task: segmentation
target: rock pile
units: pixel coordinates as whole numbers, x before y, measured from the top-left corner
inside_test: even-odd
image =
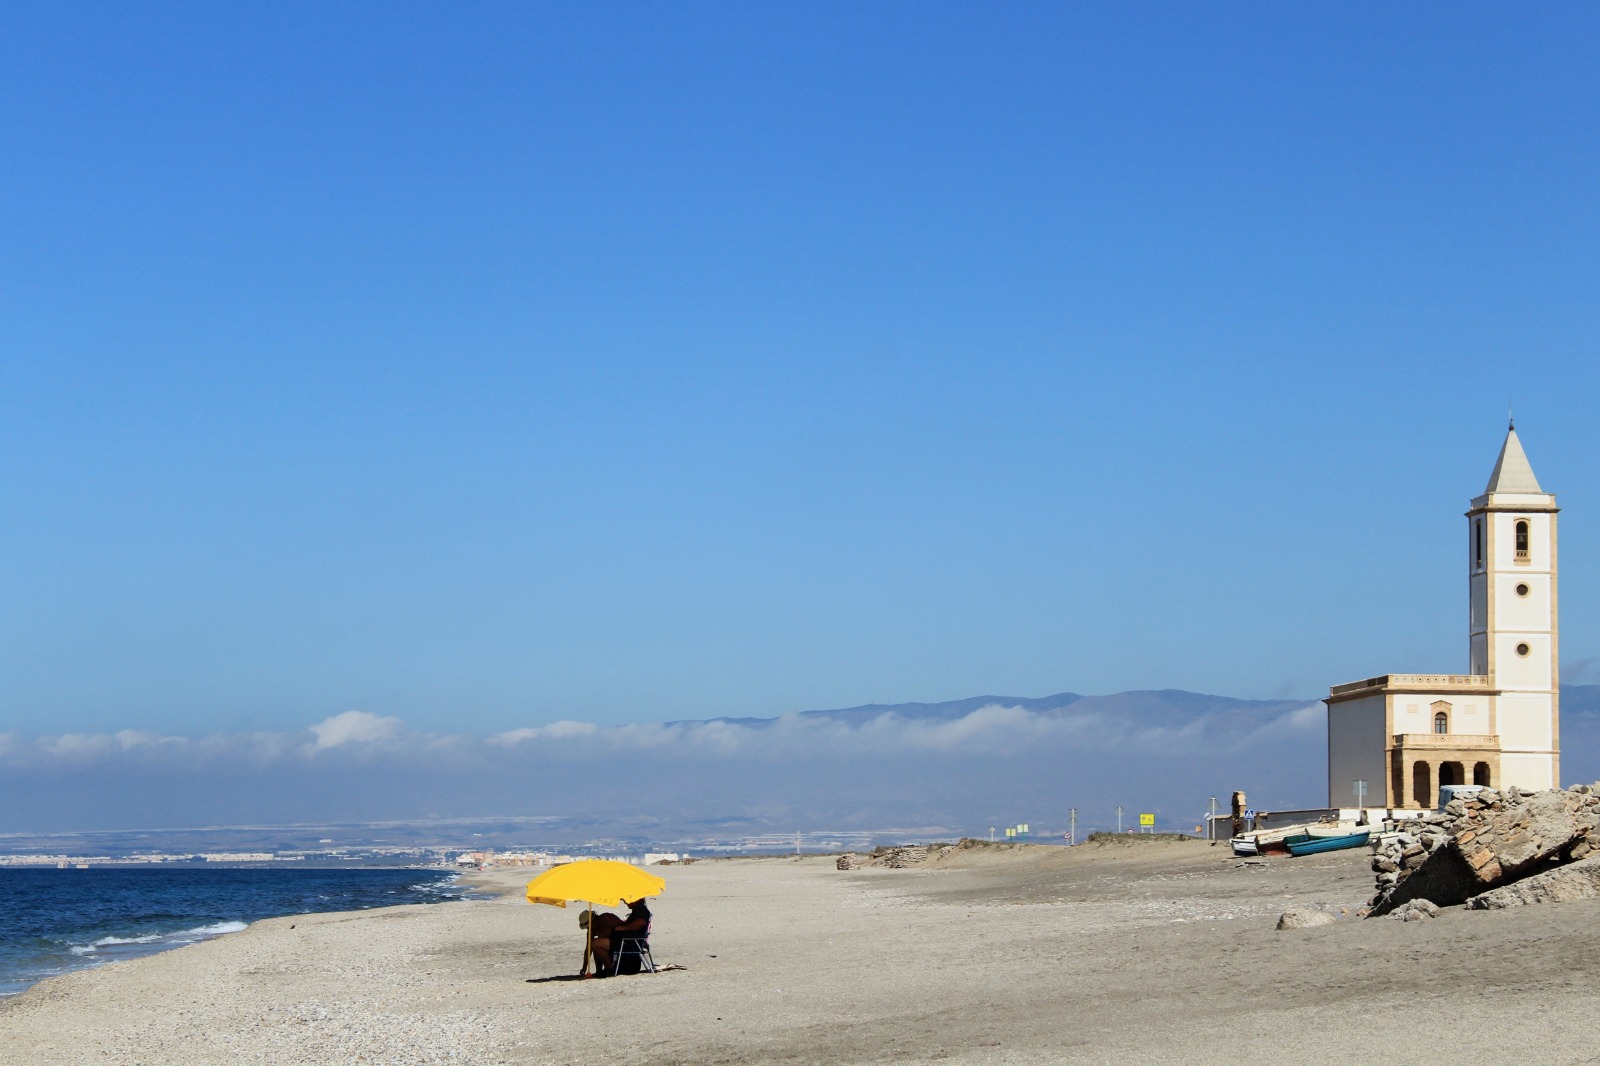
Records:
[[[1566,863],[1574,863],[1600,851],[1600,785],[1536,792],[1515,788],[1483,791],[1453,800],[1441,812],[1411,820],[1386,822],[1372,859],[1378,890],[1372,902],[1371,916],[1386,915],[1417,899],[1440,905],[1459,904]],[[1558,892],[1582,891],[1569,886],[1545,891]],[[1600,881],[1596,881],[1595,893],[1600,896]],[[1516,905],[1485,903],[1480,906]]]
[[[1566,902],[1575,900],[1600,898],[1600,856],[1593,856],[1579,861],[1527,877],[1517,882],[1488,891],[1468,901],[1468,907],[1474,909],[1499,909],[1543,902]]]
[[[971,847],[996,847],[1000,845],[987,845],[983,842],[967,838],[955,845],[947,844],[888,846],[876,848],[869,859],[861,865],[879,866],[894,869],[901,869],[941,859],[954,852],[965,850]]]
[[[929,849],[925,846],[910,846],[889,848],[878,863],[891,869],[900,869],[926,862],[929,856]]]
[[[848,871],[858,869],[861,864],[859,858],[853,855],[840,855],[836,861],[836,869],[843,871]]]

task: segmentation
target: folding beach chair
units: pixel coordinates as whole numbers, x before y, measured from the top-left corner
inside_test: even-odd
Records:
[[[656,973],[656,968],[649,947],[650,924],[647,923],[646,929],[640,934],[624,934],[616,936],[612,949],[612,975],[643,972]],[[628,969],[624,970],[624,958],[635,960]]]

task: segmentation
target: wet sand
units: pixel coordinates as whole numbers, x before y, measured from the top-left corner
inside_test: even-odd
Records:
[[[576,1063],[916,1062],[1005,1063],[1600,1062],[1591,1020],[1593,959],[1600,958],[1600,902],[1573,903],[1490,912],[1449,911],[1431,922],[1374,920],[1277,933],[1275,919],[1292,903],[1361,904],[1371,890],[1365,850],[1248,865],[1203,842],[1118,842],[1074,848],[974,849],[921,869],[836,872],[832,859],[740,859],[661,868],[669,888],[655,904],[655,959],[685,969],[598,981],[572,981],[583,951],[575,913],[521,902],[527,871],[491,871],[485,881],[514,894],[497,899],[268,920],[213,942],[52,979],[0,1005],[0,1063]]]

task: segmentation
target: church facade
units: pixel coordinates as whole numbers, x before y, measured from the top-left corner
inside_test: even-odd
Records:
[[[1557,572],[1557,509],[1555,497],[1541,489],[1513,426],[1509,429],[1484,494],[1472,500],[1466,513],[1470,667],[1468,674],[1390,674],[1333,686],[1327,699],[1330,808],[1430,809],[1436,806],[1439,786],[1451,784],[1513,785],[1538,790],[1559,784],[1559,666]]]

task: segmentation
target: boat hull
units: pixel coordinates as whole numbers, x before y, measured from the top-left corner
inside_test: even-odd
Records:
[[[1287,844],[1291,855],[1300,856],[1335,851],[1364,846],[1369,842],[1370,832],[1335,837],[1310,838],[1303,840],[1292,840]]]

